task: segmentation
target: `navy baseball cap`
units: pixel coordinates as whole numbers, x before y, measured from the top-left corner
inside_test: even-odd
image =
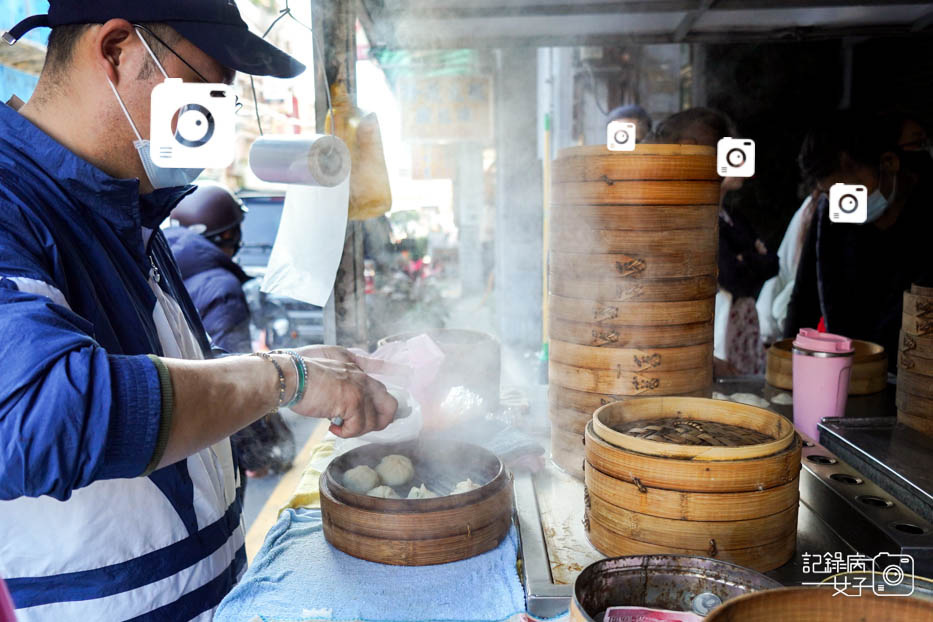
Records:
[[[170,26],[209,56],[226,67],[245,74],[291,78],[301,74],[306,67],[294,58],[250,31],[241,16],[234,0],[96,0],[89,2],[82,0],[51,0],[48,14],[28,18],[3,35],[3,40],[11,45],[32,29],[42,27],[52,28],[68,25],[104,23],[110,19],[121,18],[134,23],[160,23]]]

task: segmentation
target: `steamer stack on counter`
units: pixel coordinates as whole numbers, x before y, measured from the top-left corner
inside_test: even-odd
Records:
[[[933,436],[933,287],[922,287],[914,284],[909,292],[905,292],[902,327],[900,335],[896,402],[898,414],[898,421],[918,431]]]
[[[764,572],[783,566],[795,552],[801,443],[790,421],[771,411],[736,403],[699,398],[659,397],[613,403],[599,409],[585,430],[585,526],[592,545],[606,556],[669,554],[711,557]]]
[[[582,477],[584,430],[594,411],[602,405],[636,396],[663,395],[709,396],[712,380],[713,322],[717,278],[718,212],[720,185],[714,148],[685,145],[638,145],[634,152],[610,153],[604,146],[563,149],[554,164],[549,267],[549,396],[553,460],[570,473]]]

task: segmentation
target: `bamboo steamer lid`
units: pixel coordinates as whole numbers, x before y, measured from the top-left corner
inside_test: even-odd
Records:
[[[667,544],[658,544],[639,541],[614,532],[599,522],[590,518],[588,514],[584,518],[584,522],[590,542],[598,550],[607,556],[648,555],[684,555],[709,557],[729,562],[762,572],[766,572],[778,568],[786,563],[794,554],[796,547],[796,532],[779,540],[743,549],[720,549],[715,541],[711,541],[708,546],[701,549],[688,549]]]
[[[585,458],[593,467],[614,478],[649,487],[671,490],[718,493],[759,491],[783,485],[797,478],[801,467],[800,456],[802,444],[798,435],[795,442],[780,452],[767,456],[742,460],[704,461],[668,458],[637,453],[613,446],[596,435],[591,421],[585,431]]]
[[[591,228],[567,225],[554,228],[550,236],[550,243],[553,250],[571,253],[619,253],[629,255],[652,255],[661,252],[673,254],[680,253],[716,253],[718,248],[718,232],[716,227],[706,227],[665,231],[595,230]]]
[[[830,622],[881,621],[933,622],[933,602],[915,597],[899,597],[877,596],[869,589],[856,598],[839,596],[835,589],[811,587],[790,587],[751,593],[729,600],[708,615],[704,622]]]
[[[590,280],[605,280],[638,278],[653,279],[676,278],[691,276],[716,275],[718,270],[715,253],[696,254],[687,252],[677,253],[669,253],[662,249],[655,254],[633,255],[605,253],[597,254],[570,253],[552,250],[549,257],[550,272],[559,275]]]
[[[794,442],[796,436],[793,424],[783,416],[762,408],[728,401],[707,399],[676,397],[660,397],[613,403],[602,407],[593,414],[593,430],[604,441],[619,448],[647,455],[701,461],[741,460],[772,455],[782,451]],[[650,421],[670,418],[694,422],[698,436],[706,434],[702,431],[702,422],[711,422],[733,426],[738,430],[748,430],[764,435],[770,439],[765,442],[736,446],[687,445],[650,440],[617,431],[617,427],[625,423]]]
[[[624,280],[616,279],[594,280],[583,280],[549,272],[549,293],[560,297],[588,300],[596,300],[606,303],[615,301],[624,302],[656,302],[687,301],[709,299],[716,295],[718,287],[716,276],[710,275],[703,275],[691,277],[664,279],[642,279]]]
[[[600,326],[662,326],[692,324],[712,321],[715,308],[715,298],[709,298],[704,300],[671,302],[603,302],[550,295],[549,302],[552,316],[570,321],[595,323]]]
[[[697,205],[674,205],[656,206],[634,205],[571,205],[551,204],[550,217],[552,228],[556,231],[564,227],[574,228],[585,227],[593,230],[610,231],[637,231],[664,232],[682,229],[692,230],[717,226],[719,209],[718,200],[713,203]]]
[[[911,293],[916,295],[921,296],[928,298],[933,298],[933,287],[926,286],[922,286],[917,284],[913,284],[911,288]]]
[[[716,168],[716,150],[709,146],[650,144],[637,144],[634,151],[622,153],[608,152],[604,146],[591,146],[573,147],[560,150],[555,161],[553,176],[555,182],[582,181],[661,180],[695,180],[720,181]]]
[[[712,364],[697,368],[673,371],[648,370],[643,372],[589,369],[568,365],[552,360],[549,364],[549,378],[562,386],[579,391],[598,393],[603,392],[626,396],[675,395],[703,390],[712,384],[713,376]]]
[[[866,341],[852,340],[854,351],[852,371],[851,369],[848,395],[863,395],[876,393],[884,390],[887,385],[888,363],[887,354],[882,346]],[[793,357],[792,350],[793,338],[777,341],[767,350],[766,365],[766,380],[770,385],[787,390],[793,390]]]
[[[552,316],[549,320],[549,334],[552,339],[583,345],[608,348],[676,347],[712,343],[714,326],[712,321],[708,321],[682,325],[639,326],[603,325],[578,321],[572,321]]]
[[[687,491],[677,491],[653,488],[614,478],[604,473],[587,463],[585,467],[585,483],[590,495],[606,500],[614,505],[642,514],[681,521],[739,521],[773,515],[797,506],[799,498],[799,477],[785,484],[768,489],[743,492],[715,493],[703,493]]]

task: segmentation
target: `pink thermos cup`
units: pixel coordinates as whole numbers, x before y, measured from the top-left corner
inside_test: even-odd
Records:
[[[797,430],[818,442],[818,424],[823,417],[840,417],[844,415],[853,360],[854,350],[851,340],[845,337],[806,328],[801,329],[793,343],[793,420]]]

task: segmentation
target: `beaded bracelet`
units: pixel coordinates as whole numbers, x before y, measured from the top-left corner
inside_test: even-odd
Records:
[[[275,368],[279,377],[279,393],[278,404],[266,414],[272,415],[277,413],[280,408],[284,405],[286,390],[286,381],[284,372],[279,364],[269,353],[263,352],[256,352],[249,355],[258,357],[270,362]]]
[[[278,352],[289,355],[295,367],[298,379],[298,385],[294,398],[285,406],[289,408],[299,403],[303,398],[305,394],[308,375],[308,371],[306,363],[303,357],[293,350],[275,350]]]

